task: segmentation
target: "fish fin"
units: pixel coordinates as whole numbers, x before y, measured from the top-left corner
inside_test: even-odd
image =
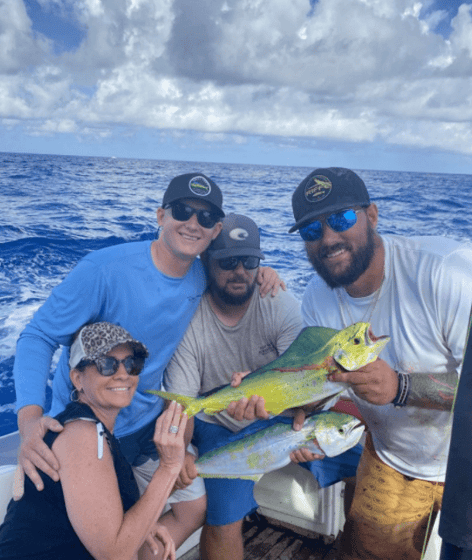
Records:
[[[180,404],[184,407],[187,414],[190,417],[194,415],[202,409],[201,400],[197,397],[192,397],[184,395],[162,391],[156,390],[147,390],[146,392],[154,394],[166,400],[175,401]]]
[[[257,483],[261,479],[263,475],[236,475],[218,474],[214,474],[198,473],[198,476],[202,478],[226,479],[238,479],[251,480]]]
[[[251,480],[255,482],[257,482],[261,479],[263,475],[262,474],[260,475],[254,475],[240,476],[239,478],[247,480]]]
[[[335,335],[339,333],[339,330],[326,327],[314,326],[310,326],[302,329],[296,338],[292,343],[275,361],[268,364],[249,374],[243,379],[247,379],[279,367],[283,369],[292,367],[298,368],[303,364],[310,364],[314,354],[318,353]],[[315,352],[311,349],[315,347]]]
[[[315,453],[321,455],[325,455],[324,451],[317,445],[312,441],[314,440],[309,440],[299,447],[302,447],[307,448],[310,452]]]
[[[297,339],[305,330],[307,335],[309,330],[310,331],[317,334],[321,341],[326,342],[328,341],[339,332],[339,329],[335,329],[327,327],[317,326],[310,326],[308,327],[304,327],[300,332]]]
[[[199,395],[202,397],[206,397],[210,396],[219,391],[231,385],[229,384],[223,384],[208,391]]]

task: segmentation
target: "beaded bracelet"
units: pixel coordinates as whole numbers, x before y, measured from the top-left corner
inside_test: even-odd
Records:
[[[405,406],[407,401],[410,389],[410,375],[406,373],[403,373],[396,371],[399,379],[399,385],[397,394],[395,398],[391,403],[396,407],[401,407]]]

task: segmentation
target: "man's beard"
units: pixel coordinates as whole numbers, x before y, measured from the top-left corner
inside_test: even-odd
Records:
[[[375,245],[374,230],[370,224],[367,224],[367,235],[366,244],[353,251],[351,246],[346,243],[340,243],[328,248],[321,248],[317,255],[307,253],[308,258],[315,270],[326,283],[329,287],[333,289],[338,287],[347,286],[357,281],[362,274],[366,271],[370,264],[374,255],[375,249]],[[333,274],[325,264],[323,257],[330,253],[342,249],[347,249],[351,254],[352,258],[350,266],[345,270],[339,274]]]
[[[237,306],[246,303],[252,296],[254,292],[256,285],[256,278],[251,284],[247,284],[247,289],[245,293],[240,295],[236,295],[229,293],[223,288],[220,287],[212,280],[210,288],[213,294],[221,299],[225,304]]]

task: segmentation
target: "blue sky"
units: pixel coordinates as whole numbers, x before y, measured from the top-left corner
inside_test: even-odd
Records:
[[[415,0],[57,0],[14,0],[0,5],[0,151],[312,166],[338,165],[360,169],[374,169],[472,173],[472,26],[471,1]]]

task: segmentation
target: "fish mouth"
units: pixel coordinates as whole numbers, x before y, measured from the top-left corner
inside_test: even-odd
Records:
[[[359,434],[359,439],[362,435],[358,432],[364,432],[366,426],[363,422],[359,420],[357,423],[348,427],[347,430],[346,434],[348,437],[353,435],[354,434]]]
[[[372,330],[372,327],[369,325],[368,329],[366,329],[365,334],[365,344],[368,346],[372,346],[376,344],[376,343],[385,339],[388,338],[386,335],[379,336],[375,336]]]

